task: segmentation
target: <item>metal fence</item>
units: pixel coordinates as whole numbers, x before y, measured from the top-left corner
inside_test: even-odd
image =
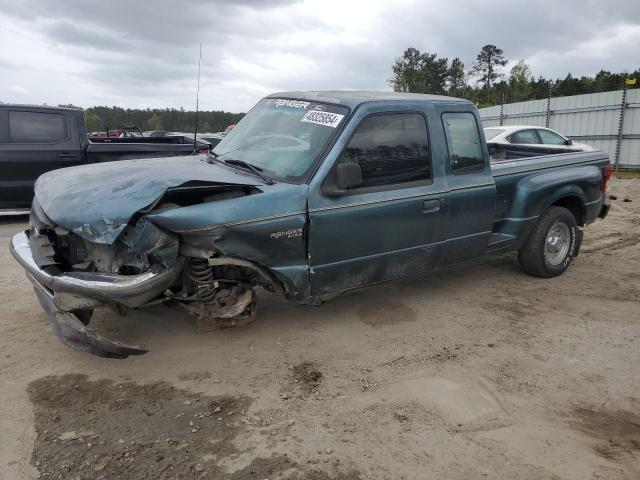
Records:
[[[640,89],[625,90],[627,89],[600,93],[549,98],[501,105],[480,109],[480,114],[484,127],[507,125],[526,125],[545,126],[553,129],[572,139],[588,144],[599,150],[609,153],[613,165],[621,169],[640,170]]]

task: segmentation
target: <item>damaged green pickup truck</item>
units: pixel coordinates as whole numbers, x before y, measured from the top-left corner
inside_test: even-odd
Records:
[[[611,170],[607,155],[601,152],[547,152],[532,147],[522,151],[486,144],[476,108],[468,100],[416,94],[352,92],[291,92],[274,94],[260,101],[209,155],[96,164],[53,171],[41,176],[36,184],[29,229],[12,237],[11,252],[25,269],[55,332],[67,346],[105,357],[122,358],[147,351],[107,339],[87,325],[96,307],[139,308],[164,302],[179,305],[201,319],[230,325],[252,320],[256,313],[255,289],[259,287],[297,302],[315,303],[346,290],[467,261],[493,252],[518,251],[523,271],[543,278],[562,274],[579,251],[583,227],[608,213],[604,195]],[[491,163],[490,155],[502,159]]]

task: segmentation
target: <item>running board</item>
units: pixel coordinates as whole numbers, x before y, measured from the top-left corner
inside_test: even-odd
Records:
[[[490,233],[489,240],[487,248],[488,253],[504,249],[510,247],[517,236],[507,234],[499,233]]]

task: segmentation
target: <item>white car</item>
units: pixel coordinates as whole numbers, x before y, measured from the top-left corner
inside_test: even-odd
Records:
[[[544,127],[518,125],[516,126],[508,126],[490,127],[484,128],[485,137],[487,142],[505,145],[533,145],[546,147],[552,149],[569,149],[577,151],[592,151],[596,149],[586,144],[574,142],[555,131]]]

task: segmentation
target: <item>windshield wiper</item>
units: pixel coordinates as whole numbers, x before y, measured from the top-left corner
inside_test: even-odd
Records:
[[[274,180],[265,174],[263,173],[263,169],[245,161],[241,160],[233,159],[227,160],[218,160],[226,164],[239,166],[244,168],[250,171],[263,180],[266,184],[271,185],[275,184]],[[217,160],[217,156],[213,158]]]
[[[217,154],[213,152],[208,152],[207,159],[208,163],[212,163],[215,161],[224,164],[236,165],[244,168],[250,171],[263,180],[264,180],[267,185],[272,185],[276,182],[274,180],[263,173],[263,169],[247,162],[240,160],[235,159],[223,160],[220,157],[224,154]]]
[[[207,163],[213,163],[213,161],[217,161],[221,163],[224,163],[224,161],[220,159],[219,160],[220,155],[215,153],[211,151],[209,151],[207,155]]]

